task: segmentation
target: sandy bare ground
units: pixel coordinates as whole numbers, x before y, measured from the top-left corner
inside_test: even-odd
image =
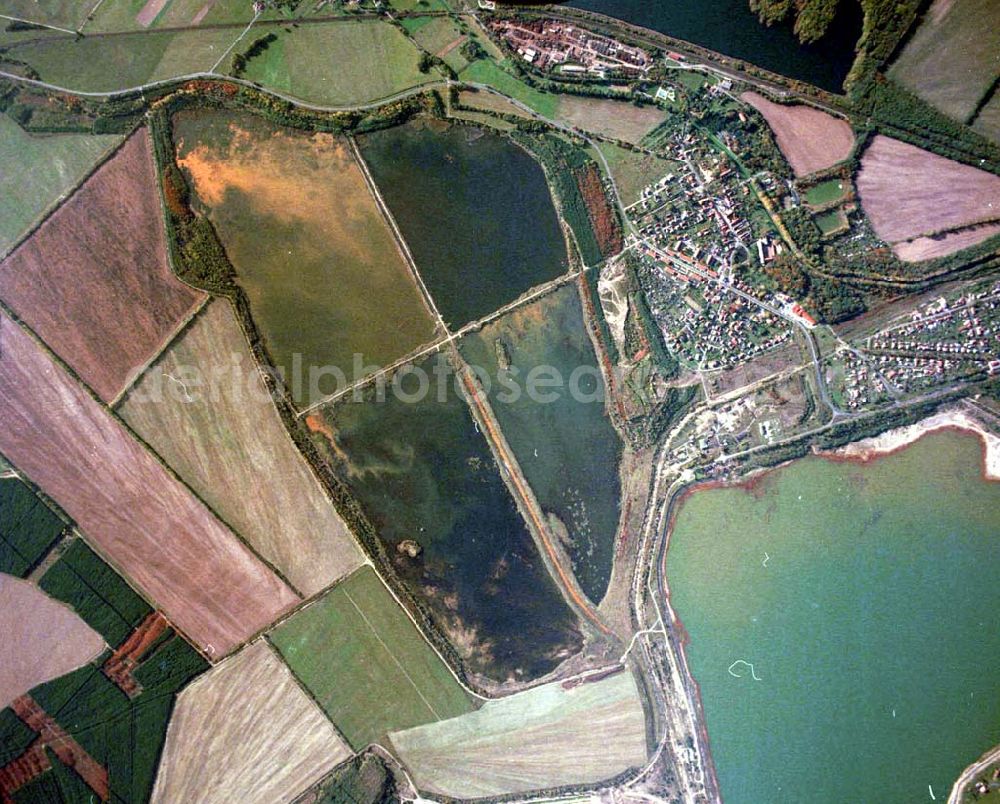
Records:
[[[1000,437],[990,432],[979,422],[965,411],[959,408],[953,408],[938,413],[912,425],[887,431],[875,437],[854,442],[834,451],[833,455],[868,460],[899,450],[911,444],[927,433],[946,428],[957,428],[976,433],[982,441],[984,452],[984,473],[989,479],[1000,480]]]
[[[925,260],[947,255],[976,244],[988,238],[1000,233],[1000,223],[977,226],[948,233],[934,237],[921,237],[895,244],[892,251],[903,261],[914,261]]]
[[[739,97],[761,113],[774,133],[778,146],[790,164],[796,176],[804,176],[829,167],[847,158],[850,154],[854,141],[854,135],[849,124],[845,121],[819,110],[803,105],[784,105],[776,103],[754,92],[745,92]]]
[[[27,333],[6,317],[0,317],[0,451],[74,519],[89,540],[177,626],[212,655],[221,657],[299,601],[298,596],[236,538],[187,488],[173,478],[133,436],[43,351]]]
[[[629,670],[610,677],[567,690],[555,682],[488,703],[473,713],[391,734],[390,739],[420,788],[455,797],[492,796],[601,780],[646,762],[644,718],[635,682]]]
[[[172,274],[167,259],[165,235],[147,132],[143,129],[138,132],[24,243],[0,265],[0,295],[104,400],[112,400],[125,384],[129,374],[156,353],[173,330],[204,297],[181,283]]]
[[[118,412],[196,492],[304,594],[314,594],[358,567],[364,560],[359,548],[290,439],[255,366],[243,334],[228,301],[218,300],[211,304],[129,392]]]
[[[877,135],[864,154],[856,182],[862,205],[877,234],[887,242],[895,243],[984,222],[1000,220],[1000,177],[967,165],[961,164],[900,141]],[[970,244],[964,236],[951,241],[950,253]],[[981,240],[990,235],[985,227],[979,231]],[[913,250],[918,253],[926,246],[918,245]]]
[[[12,701],[40,684],[68,673],[97,658],[106,647],[103,638],[67,606],[51,598],[30,582],[0,573],[0,696],[0,709],[7,707]]]
[[[260,640],[212,669],[179,694],[170,724],[151,801],[156,802],[199,802],[203,804],[237,802],[286,802],[317,782],[335,766],[353,754],[326,717],[298,685],[287,666],[278,659],[266,641]]]

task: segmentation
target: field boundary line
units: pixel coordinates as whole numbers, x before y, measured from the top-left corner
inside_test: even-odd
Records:
[[[107,403],[110,408],[114,410],[122,403],[127,395],[137,387],[155,363],[168,352],[207,308],[213,299],[210,294],[202,292],[203,298],[196,304],[191,307],[188,312],[167,335],[153,355],[144,363],[135,369],[118,394]]]
[[[226,57],[246,35],[257,21],[262,11],[257,11],[254,16],[239,35],[222,54],[219,58],[213,65],[208,72],[213,75],[216,74],[216,70]]]
[[[4,14],[0,14],[0,18],[22,23],[47,29],[60,31],[75,36],[78,34],[78,30],[72,30],[58,26],[27,19]]]
[[[444,719],[434,708],[398,659],[387,646],[374,626],[362,610],[356,603],[349,593],[346,587],[342,592],[368,626],[379,643],[404,675],[435,718],[439,721]]]

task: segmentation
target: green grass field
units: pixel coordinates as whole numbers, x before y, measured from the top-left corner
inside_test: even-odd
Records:
[[[18,45],[7,51],[11,57],[27,63],[36,69],[44,81],[72,90],[101,92],[133,88],[149,82],[209,70],[239,34],[241,29],[194,29],[178,32],[149,32],[101,38],[88,36],[73,42],[56,39]]]
[[[840,200],[844,196],[847,189],[843,180],[837,178],[821,182],[807,189],[804,194],[806,203],[815,207],[822,207]]]
[[[2,6],[2,14],[33,22],[75,30],[82,24],[87,13],[94,4],[78,2],[78,0],[5,0]]]
[[[101,157],[121,141],[121,137],[114,135],[93,136],[72,134],[44,135],[29,135],[7,116],[0,114],[0,163],[4,166],[0,174],[0,253],[6,252],[23,233],[29,229],[58,198],[76,184]]]
[[[814,220],[824,236],[832,234],[839,230],[847,227],[848,223],[847,219],[843,211],[839,209],[831,210],[833,211],[816,216]]]
[[[600,142],[598,146],[607,161],[613,177],[617,186],[623,203],[629,205],[639,200],[642,189],[676,168],[676,163],[648,154],[628,150],[610,143]]]
[[[404,19],[403,24],[420,46],[433,55],[439,55],[455,72],[461,72],[469,63],[461,54],[461,43],[466,37],[450,17],[419,17]]]
[[[467,695],[368,565],[357,571],[324,597],[275,629],[269,637],[292,669],[355,749],[360,749],[391,731],[453,717],[473,710]]]
[[[493,62],[485,59],[478,59],[470,64],[460,75],[461,79],[467,82],[488,85],[525,104],[538,113],[547,118],[553,118],[557,116],[560,100],[560,95],[539,92],[503,70]]]
[[[87,33],[181,27],[198,24],[247,24],[253,17],[252,4],[246,0],[167,0],[147,25],[143,26],[140,14],[150,1],[155,9],[156,0],[104,0],[93,19],[86,27]],[[240,28],[234,28],[234,38],[239,32]]]
[[[250,61],[244,74],[245,78],[309,102],[328,105],[348,105],[380,100],[425,83],[442,80],[436,71],[425,74],[418,70],[419,51],[402,33],[384,22],[368,19],[305,25],[289,32],[282,28],[261,27],[258,36],[270,30],[278,37],[265,52]]]
[[[24,578],[55,542],[64,528],[64,524],[34,493],[29,487],[16,478],[0,480],[0,572]]]

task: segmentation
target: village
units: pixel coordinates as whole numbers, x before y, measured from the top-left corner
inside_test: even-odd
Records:
[[[831,364],[828,372],[832,390],[847,410],[856,410],[952,382],[1000,373],[1000,281],[948,296],[940,296],[917,307],[901,321],[866,337],[860,345],[860,351],[842,350]]]
[[[647,73],[653,65],[653,59],[645,50],[624,44],[614,39],[585,30],[571,24],[555,20],[518,20],[498,19],[490,23],[490,30],[496,34],[527,63],[540,70],[556,71],[566,76],[585,75],[604,79],[611,76],[636,77]]]

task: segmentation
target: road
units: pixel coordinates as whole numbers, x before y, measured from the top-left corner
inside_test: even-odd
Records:
[[[1000,762],[1000,745],[992,750],[965,769],[953,786],[946,804],[960,804],[963,790],[973,779],[992,765]]]

